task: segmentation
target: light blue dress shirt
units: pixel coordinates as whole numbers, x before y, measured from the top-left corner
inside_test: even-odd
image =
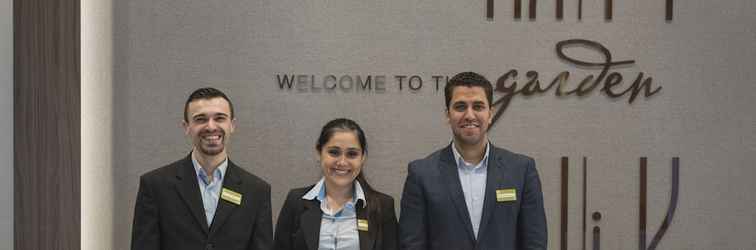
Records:
[[[466,204],[470,217],[475,237],[477,238],[481,220],[485,194],[487,173],[487,167],[490,145],[490,143],[487,143],[484,157],[476,166],[466,162],[456,148],[456,144],[452,143],[452,147],[459,174],[460,181],[464,195]]]
[[[211,183],[205,171],[203,170],[201,165],[192,157],[192,162],[194,166],[202,199],[207,222],[207,226],[211,226],[218,203],[224,177],[228,164],[228,157],[214,170],[212,181]]]
[[[320,207],[322,214],[318,250],[359,250],[359,238],[357,228],[357,219],[355,206],[358,200],[362,200],[362,207],[366,208],[366,201],[363,190],[357,180],[354,181],[354,192],[353,199],[347,202],[340,211],[335,211],[329,208],[326,199],[326,189],[323,177],[317,184],[302,197],[302,199],[309,200],[313,200],[317,199],[320,203]]]

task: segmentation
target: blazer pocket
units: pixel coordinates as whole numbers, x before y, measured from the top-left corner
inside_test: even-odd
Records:
[[[496,207],[505,208],[512,208],[520,206],[518,201],[504,201],[498,202],[497,200],[496,205]]]

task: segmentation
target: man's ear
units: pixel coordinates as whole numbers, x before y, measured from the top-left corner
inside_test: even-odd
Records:
[[[182,120],[180,123],[183,129],[184,129],[185,135],[188,135],[189,133],[189,124],[186,122],[188,121]]]
[[[235,129],[237,121],[237,120],[235,117],[231,119],[231,127],[230,125],[231,131],[229,132],[233,132]]]
[[[488,124],[489,126],[491,125],[493,121],[493,117],[495,116],[496,112],[496,108],[494,106],[490,106],[489,111],[490,112]]]
[[[450,123],[450,116],[449,109],[448,107],[443,110],[445,118],[446,118],[446,122],[449,123]]]

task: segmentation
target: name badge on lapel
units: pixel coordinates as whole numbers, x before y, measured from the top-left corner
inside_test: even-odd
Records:
[[[368,220],[362,219],[358,219],[357,222],[357,229],[360,231],[368,231]]]
[[[508,188],[510,189],[497,189],[496,192],[496,198],[497,202],[502,202],[515,201],[517,200],[516,195],[516,189],[512,188]]]
[[[221,193],[221,197],[222,199],[235,204],[237,205],[241,205],[242,198],[241,194],[231,190],[227,188],[223,188]]]

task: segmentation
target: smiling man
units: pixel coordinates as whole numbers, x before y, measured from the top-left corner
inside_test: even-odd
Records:
[[[465,250],[478,249],[482,250],[547,249],[547,231],[540,180],[532,158],[493,146],[487,136],[494,112],[492,104],[493,92],[491,83],[482,76],[472,72],[463,72],[450,79],[445,88],[446,115],[453,135],[450,145],[433,153],[425,158],[410,163],[401,201],[400,228],[400,239],[401,249],[414,250]]]
[[[270,199],[270,185],[256,176],[249,173],[229,160],[226,146],[235,128],[235,117],[232,103],[224,93],[214,88],[201,88],[191,94],[185,104],[183,126],[192,143],[191,153],[182,159],[141,176],[135,209],[132,231],[131,250],[195,250],[227,249],[232,250],[269,250],[272,246],[272,225]]]

